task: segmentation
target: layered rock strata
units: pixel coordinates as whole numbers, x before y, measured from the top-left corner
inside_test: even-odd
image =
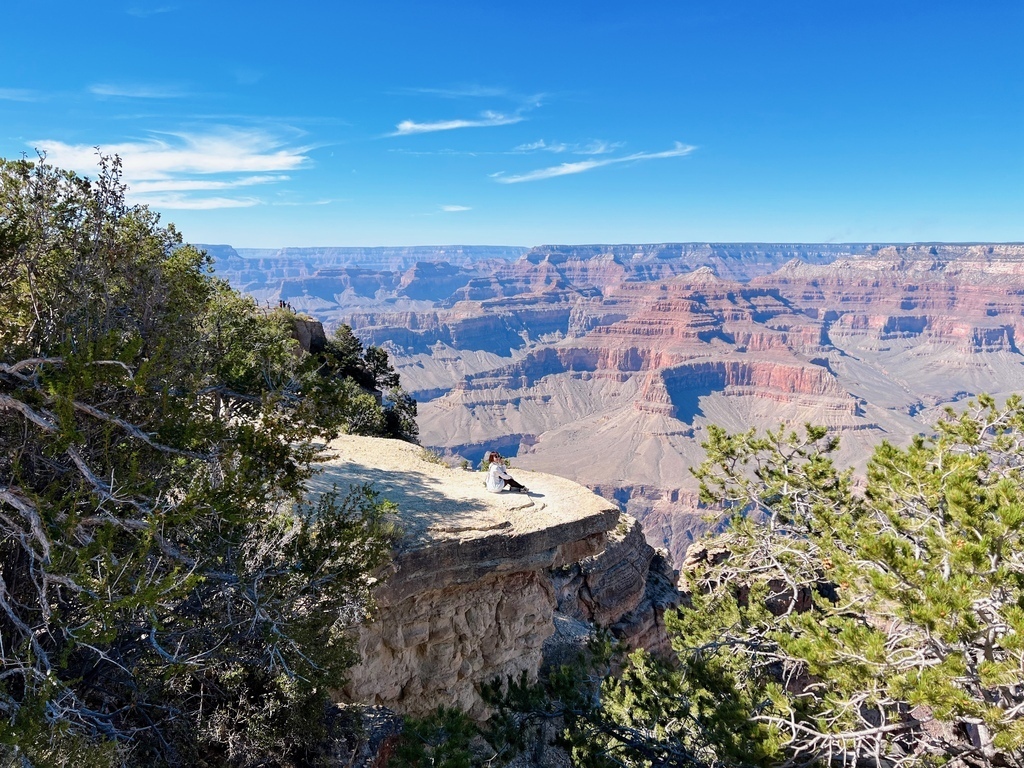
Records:
[[[861,468],[872,447],[884,438],[899,443],[928,428],[941,408],[986,391],[1000,396],[1024,388],[1024,362],[1020,342],[1024,329],[1024,246],[870,246],[826,264],[794,260],[776,272],[742,283],[722,278],[706,266],[686,274],[655,274],[642,281],[637,270],[615,283],[615,270],[630,262],[596,255],[584,266],[579,251],[526,254],[521,262],[535,264],[538,275],[556,270],[566,285],[535,279],[532,304],[525,295],[456,303],[431,315],[429,331],[388,330],[391,320],[380,314],[359,332],[391,347],[408,387],[421,393],[421,434],[428,443],[474,460],[495,440],[526,467],[557,466],[560,473],[593,487],[641,519],[652,543],[669,547],[677,561],[703,525],[690,469],[703,459],[700,446],[709,423],[735,431],[814,422],[842,433],[839,462]],[[525,290],[523,277],[506,290]]]
[[[332,248],[235,249],[227,245],[201,245],[214,259],[217,272],[235,286],[272,305],[281,299],[328,322],[338,322],[355,309],[419,311],[435,305],[449,307],[460,301],[508,301],[518,296],[532,302],[538,294],[597,295],[607,287],[626,281],[644,282],[667,279],[708,264],[724,277],[743,280],[770,272],[793,258],[815,264],[825,264],[841,256],[859,252],[864,246],[825,244],[735,244],[673,243],[644,245],[541,246],[530,249],[511,246],[430,246],[399,248]]]
[[[551,639],[558,625],[572,619],[588,633],[597,623],[607,627],[633,647],[668,648],[662,618],[665,610],[681,600],[669,561],[647,544],[637,521],[620,514],[615,505],[574,483],[551,475],[513,470],[531,489],[530,495],[486,492],[483,473],[452,469],[435,461],[419,447],[397,441],[346,436],[331,444],[332,455],[312,491],[370,483],[397,506],[397,521],[404,531],[389,569],[380,575],[374,617],[357,631],[361,661],[352,671],[343,698],[365,704],[382,705],[405,714],[427,714],[440,705],[458,706],[479,717],[486,709],[479,695],[480,685],[495,680],[535,676],[545,660],[565,650]]]
[[[513,456],[521,466],[555,472],[590,486],[640,520],[651,543],[669,548],[677,562],[704,525],[690,468],[701,463],[707,428],[714,423],[731,431],[814,423],[828,426],[842,436],[838,462],[861,469],[873,446],[884,439],[900,444],[931,427],[941,409],[986,391],[997,396],[1024,389],[1024,245],[666,245],[544,246],[507,258],[469,259],[454,253],[448,263],[398,264],[371,275],[378,254],[363,254],[349,264],[318,262],[300,276],[277,276],[295,268],[279,253],[261,290],[305,297],[288,300],[329,321],[350,321],[362,341],[387,347],[405,388],[419,401],[420,439],[437,450],[475,462],[491,447]],[[239,276],[251,277],[251,259],[234,259]]]

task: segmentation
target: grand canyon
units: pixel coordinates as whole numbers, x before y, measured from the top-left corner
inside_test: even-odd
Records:
[[[705,430],[713,423],[732,431],[809,423],[826,425],[841,437],[838,461],[861,471],[870,447],[884,440],[900,444],[929,429],[940,411],[984,392],[999,396],[1024,388],[1024,245],[956,244],[665,244],[661,245],[319,249],[266,250],[207,245],[218,274],[265,305],[283,301],[331,326],[348,323],[365,343],[384,346],[419,407],[420,442],[448,457],[476,464],[491,448],[513,458],[513,466],[549,472],[583,483],[641,521],[651,544],[668,548],[677,563],[705,524],[690,469],[701,461]]]

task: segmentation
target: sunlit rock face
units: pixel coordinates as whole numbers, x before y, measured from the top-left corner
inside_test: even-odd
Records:
[[[362,340],[388,348],[407,388],[418,400],[422,443],[476,463],[491,448],[515,457],[515,465],[555,473],[585,484],[642,521],[648,541],[668,548],[679,563],[692,539],[705,527],[690,469],[704,457],[700,446],[710,423],[735,431],[809,422],[831,426],[842,437],[838,461],[861,468],[872,447],[884,439],[900,443],[929,428],[943,408],[984,392],[1000,395],[1024,389],[1024,245],[831,246],[687,245],[540,247],[516,256],[397,270],[374,279],[396,286],[349,296],[312,312],[330,322],[350,322]]]
[[[1021,296],[1024,291],[1024,246],[889,246],[856,258],[845,259],[826,266],[815,266],[794,262],[775,273],[755,280],[755,284],[772,288],[827,325],[831,341],[877,350],[906,339],[943,345],[959,353],[994,351],[1016,352],[1024,327]]]
[[[484,473],[452,469],[426,459],[421,448],[397,441],[345,436],[331,445],[333,456],[312,490],[370,482],[397,507],[397,521],[403,530],[390,567],[380,574],[375,614],[358,632],[359,663],[351,672],[350,682],[340,696],[346,700],[385,706],[402,713],[426,715],[440,705],[459,706],[477,717],[486,712],[478,688],[489,681],[535,676],[545,662],[565,655],[555,627],[571,619],[584,626],[584,636],[599,622],[631,646],[663,651],[669,646],[663,620],[665,610],[680,603],[681,596],[675,586],[677,575],[665,555],[649,547],[637,521],[622,515],[614,505],[578,484],[552,475],[516,470],[530,494],[490,493],[483,488]]]

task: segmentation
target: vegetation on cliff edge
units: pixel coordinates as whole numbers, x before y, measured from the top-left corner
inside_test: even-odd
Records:
[[[873,454],[862,494],[828,457],[837,444],[822,428],[732,435],[714,428],[706,445],[707,459],[697,471],[706,501],[724,502],[737,512],[728,530],[708,547],[703,563],[689,576],[693,606],[667,618],[677,663],[665,666],[641,651],[634,654],[622,675],[604,681],[600,704],[578,719],[566,735],[579,764],[599,768],[615,766],[865,765],[878,766],[1024,766],[1024,401],[1012,396],[1002,408],[985,396],[961,415],[949,411],[932,438],[919,437],[905,449],[883,442]]]
[[[367,372],[375,382],[394,374],[378,354],[337,338],[322,357],[300,353],[289,313],[264,311],[209,275],[209,261],[148,209],[127,205],[116,159],[104,159],[94,182],[39,162],[0,162],[0,757],[17,765],[278,765],[318,763],[328,686],[338,687],[354,657],[346,630],[364,615],[372,582],[368,574],[390,550],[386,508],[367,487],[307,500],[303,482],[312,475],[318,444],[343,430],[381,432],[384,413],[363,382],[345,375],[345,366]]]

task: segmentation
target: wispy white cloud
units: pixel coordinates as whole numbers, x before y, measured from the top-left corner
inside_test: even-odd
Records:
[[[559,143],[557,144],[548,144],[543,138],[536,141],[519,145],[513,148],[513,152],[527,153],[530,152],[544,151],[556,153],[560,153],[568,149],[568,145]]]
[[[132,184],[132,191],[138,194],[158,192],[204,191],[228,189],[258,185],[288,180],[291,177],[284,175],[260,175],[231,180],[182,179],[177,180],[139,181]]]
[[[308,147],[287,147],[273,135],[258,129],[223,128],[209,133],[191,133],[187,132],[159,134],[149,140],[100,145],[102,153],[119,155],[123,161],[124,177],[128,182],[177,178],[184,174],[249,173],[269,173],[295,170],[309,165]],[[59,141],[41,140],[32,144],[46,153],[49,159],[57,165],[88,173],[96,169],[96,147],[89,145],[70,145]]]
[[[477,151],[455,150],[450,148],[435,150],[412,150],[405,148],[389,148],[388,152],[399,154],[414,156],[465,156],[474,157],[486,155],[503,154],[489,151]]]
[[[601,159],[594,159],[562,164],[532,171],[523,174],[507,176],[503,175],[493,177],[500,183],[508,184],[542,180],[557,177],[582,173],[593,169],[621,163],[685,156],[694,151],[696,147],[676,142],[673,149],[654,153],[636,153],[626,156]]]
[[[472,208],[467,206],[459,205],[441,205],[440,209],[445,212],[459,212],[472,210]]]
[[[315,206],[322,206],[332,204],[338,202],[345,202],[345,199],[316,199],[318,200],[306,201],[276,201],[271,203],[271,205],[278,206],[294,207]]]
[[[624,146],[624,142],[611,142],[600,140],[593,140],[585,145],[579,146],[575,146],[572,150],[573,153],[583,155],[596,155],[607,154],[616,151]]]
[[[467,84],[444,88],[413,88],[405,89],[407,93],[412,93],[439,96],[443,98],[457,99],[464,98],[501,98],[509,95],[508,89],[498,87],[493,87],[476,84]]]
[[[557,154],[567,152],[580,155],[591,155],[608,154],[624,146],[624,142],[612,142],[601,140],[593,140],[585,144],[571,144],[562,142],[548,143],[543,139],[519,145],[513,148],[512,153],[527,153],[544,151]]]
[[[178,86],[166,86],[100,83],[89,86],[88,91],[94,95],[106,98],[124,98],[157,99],[182,98],[188,94]]]
[[[149,6],[137,5],[126,8],[125,12],[129,15],[141,18],[147,18],[156,15],[177,11],[179,6],[173,5]]]
[[[174,193],[133,196],[133,202],[150,206],[154,208],[172,210],[215,210],[219,209],[252,207],[261,204],[261,200],[257,198],[199,197],[191,197]]]
[[[27,102],[43,101],[44,97],[42,93],[28,89],[18,88],[0,88],[0,100]]]
[[[289,146],[275,135],[259,129],[225,128],[203,133],[187,132],[158,134],[146,140],[100,145],[99,152],[118,156],[122,159],[123,178],[129,185],[129,196],[132,201],[160,208],[194,210],[253,206],[263,202],[257,197],[213,196],[202,194],[214,191],[279,183],[290,179],[281,173],[299,170],[310,165],[309,148]],[[90,175],[95,173],[97,165],[97,147],[90,145],[75,145],[53,140],[40,140],[31,144],[56,165]]]
[[[419,123],[412,120],[407,120],[400,122],[389,136],[402,136],[467,128],[492,127],[518,123],[526,119],[520,114],[514,114],[508,115],[491,111],[485,111],[478,119],[459,119]]]

